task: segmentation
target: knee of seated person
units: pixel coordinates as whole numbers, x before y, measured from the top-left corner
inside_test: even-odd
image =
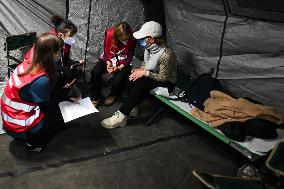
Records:
[[[118,85],[122,83],[126,84],[126,79],[121,78],[117,78],[115,77],[111,79],[111,83],[114,85]]]
[[[72,72],[68,70],[69,71],[64,71],[63,76],[64,77],[62,77],[64,81],[70,82],[74,79],[74,75],[73,72]]]
[[[102,76],[104,74],[98,69],[97,69],[94,67],[91,71],[91,78],[97,78]]]
[[[134,80],[135,84],[139,85],[137,84],[145,84],[145,81],[148,79],[145,77],[140,77],[142,78],[138,78],[135,82]]]

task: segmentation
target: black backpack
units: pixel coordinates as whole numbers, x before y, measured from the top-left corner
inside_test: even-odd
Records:
[[[204,73],[199,76],[191,82],[191,84],[187,90],[185,92],[186,98],[190,105],[192,104],[193,105],[197,108],[201,110],[204,110],[204,106],[203,104],[207,98],[208,99],[210,96],[210,92],[213,90],[221,90],[222,88],[220,83],[218,79],[213,78],[212,75],[214,73],[214,69],[213,71],[212,67],[208,73]]]

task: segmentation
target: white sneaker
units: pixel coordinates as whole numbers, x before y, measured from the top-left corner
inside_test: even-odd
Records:
[[[136,117],[138,114],[138,108],[136,107],[134,107],[131,112],[130,111],[129,117]]]
[[[127,116],[126,116],[118,110],[119,111],[115,112],[113,116],[109,118],[105,119],[102,122],[101,120],[101,124],[104,128],[111,129],[119,127],[123,127],[126,126],[127,122]]]

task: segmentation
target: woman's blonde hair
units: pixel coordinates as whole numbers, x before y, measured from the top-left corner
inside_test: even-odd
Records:
[[[53,78],[55,73],[54,62],[54,55],[59,52],[61,48],[62,48],[64,43],[63,40],[55,35],[48,33],[43,33],[37,40],[34,46],[34,54],[31,66],[23,73],[18,75],[21,76],[37,71],[45,70],[48,75],[51,79]],[[37,68],[37,70],[33,69]]]
[[[131,28],[129,24],[125,22],[121,22],[119,23],[115,26],[115,30],[112,37],[112,44],[113,46],[117,46],[117,44],[119,40],[124,41],[129,39],[132,35],[132,33]]]

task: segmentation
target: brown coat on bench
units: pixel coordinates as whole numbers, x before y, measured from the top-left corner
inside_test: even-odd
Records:
[[[204,111],[194,108],[191,113],[196,117],[208,123],[213,127],[217,127],[227,122],[237,122],[235,121],[243,122],[249,119],[255,118],[268,120],[273,122],[279,124],[283,123],[283,119],[281,114],[273,107],[261,105],[259,104],[255,104],[243,98],[236,99],[226,94],[219,91],[214,90],[210,92],[210,97],[204,103],[205,108]]]

